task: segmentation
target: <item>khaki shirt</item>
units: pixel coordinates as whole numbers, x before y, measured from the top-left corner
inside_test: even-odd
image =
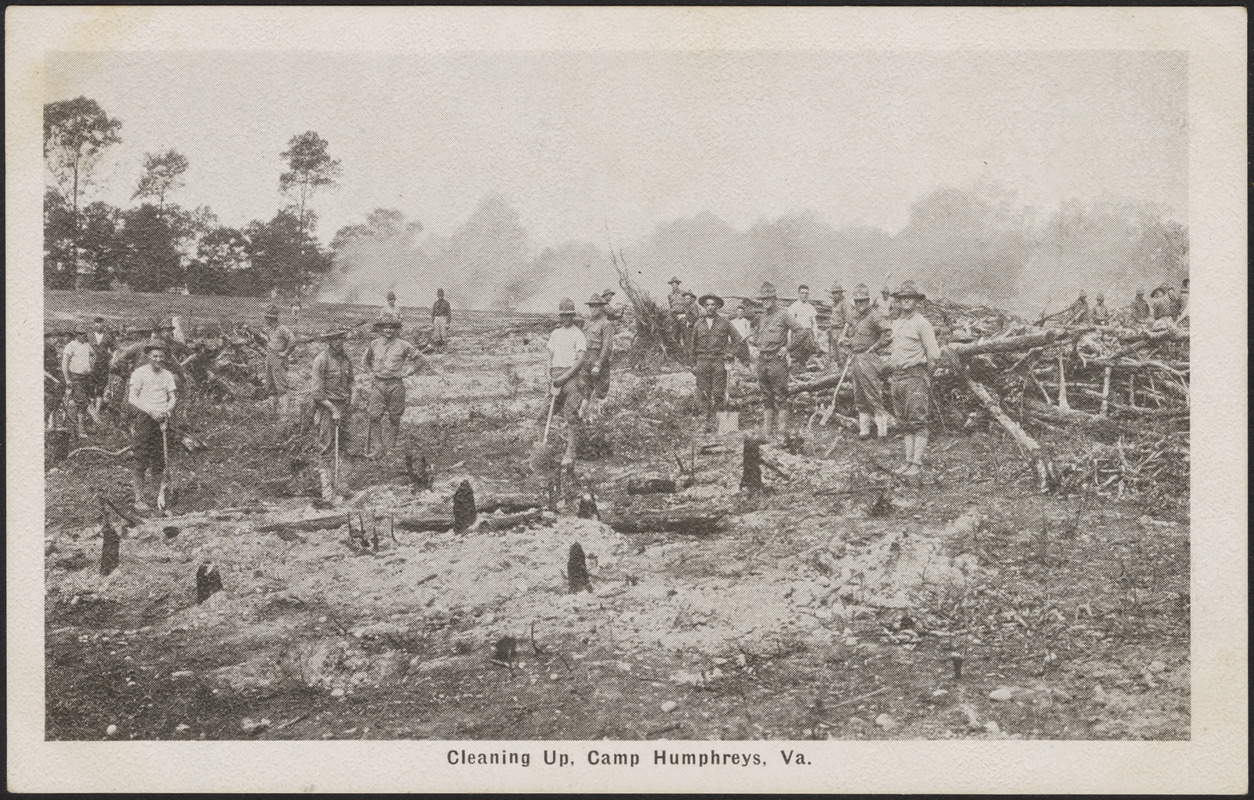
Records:
[[[268,352],[278,355],[286,353],[292,347],[295,337],[290,329],[282,325],[278,325],[266,333]]]
[[[884,319],[876,309],[870,308],[861,317],[857,317],[851,320],[850,337],[850,348],[855,353],[864,353],[868,351],[877,350],[890,341],[892,328],[890,323]]]
[[[931,323],[918,311],[906,317],[900,317],[892,322],[892,347],[888,363],[890,368],[898,370],[920,365],[939,359],[940,351]]]
[[[326,400],[347,401],[351,400],[354,376],[352,364],[347,355],[335,355],[328,349],[319,354],[315,359],[312,366],[311,387],[311,399],[316,403]]]
[[[778,356],[783,348],[787,345],[789,330],[798,336],[808,330],[794,319],[787,310],[777,306],[773,312],[763,312],[756,324],[752,342],[758,349],[761,356],[772,357]]]
[[[600,319],[588,319],[583,328],[583,332],[586,342],[586,351],[589,355],[589,360],[602,365],[608,364],[613,351],[614,328],[608,319],[602,318]],[[588,363],[589,368],[595,363]]]
[[[712,318],[706,317],[699,320],[693,325],[692,342],[692,353],[695,359],[732,358],[742,339],[740,335],[728,320],[719,314]]]
[[[381,336],[372,341],[365,353],[364,363],[376,378],[386,379],[401,378],[405,376],[404,369],[405,363],[410,360],[416,360],[421,356],[412,343],[398,337],[390,341]]]

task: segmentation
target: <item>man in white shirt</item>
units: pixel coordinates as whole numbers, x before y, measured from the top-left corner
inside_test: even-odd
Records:
[[[809,301],[809,287],[803,284],[798,287],[799,299],[790,306],[789,310],[795,320],[812,331],[816,342],[822,350],[823,345],[819,335],[817,309]]]
[[[143,347],[149,361],[136,368],[132,374],[129,383],[128,402],[136,411],[132,433],[132,454],[135,460],[133,474],[134,506],[140,512],[151,510],[143,498],[145,472],[150,469],[159,486],[165,467],[165,432],[177,401],[175,376],[165,367],[166,347],[161,341],[150,341]]]
[[[572,472],[579,430],[581,426],[579,411],[582,401],[582,389],[580,375],[587,352],[587,341],[582,331],[574,325],[576,314],[574,301],[564,297],[559,304],[560,326],[553,331],[548,340],[550,393],[553,398],[553,414],[561,413],[566,420],[567,438],[567,447],[561,463],[563,469]],[[547,419],[548,408],[544,411]]]
[[[73,410],[77,434],[81,438],[86,435],[84,412],[90,405],[91,388],[96,355],[88,340],[87,332],[81,328],[75,328],[74,339],[67,344],[62,354],[61,367],[70,406]]]
[[[389,291],[386,296],[387,302],[380,310],[378,315],[378,319],[391,318],[402,320],[402,311],[397,302],[397,298],[394,291]]]

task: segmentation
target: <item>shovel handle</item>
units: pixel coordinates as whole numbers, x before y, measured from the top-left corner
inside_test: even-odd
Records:
[[[554,394],[550,394],[550,402],[546,420],[545,428],[542,442],[547,445],[547,439],[556,402],[557,396]]]

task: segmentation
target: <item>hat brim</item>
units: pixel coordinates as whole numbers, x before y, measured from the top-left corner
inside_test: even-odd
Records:
[[[917,292],[892,292],[891,297],[898,299],[927,299],[924,294]]]
[[[146,354],[156,350],[165,352],[169,349],[164,343],[154,343],[146,345],[142,350]]]
[[[707,300],[714,300],[718,308],[723,308],[725,304],[724,300],[719,296],[712,294],[708,294],[699,298],[698,302],[701,307],[705,305]]]

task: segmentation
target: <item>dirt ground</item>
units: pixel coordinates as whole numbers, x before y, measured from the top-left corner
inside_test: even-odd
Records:
[[[46,469],[46,735],[49,740],[119,739],[1189,739],[1189,533],[1186,497],[1168,507],[1082,496],[1042,497],[1012,443],[995,430],[934,434],[927,479],[915,487],[887,474],[899,458],[900,440],[864,443],[838,428],[820,428],[795,452],[766,448],[791,477],[765,473],[767,491],[753,496],[739,491],[740,435],[705,437],[692,411],[690,374],[646,376],[616,370],[610,402],[590,424],[578,467],[580,488],[594,493],[603,518],[691,505],[727,512],[718,530],[707,534],[623,533],[566,509],[508,530],[420,533],[394,527],[396,519],[449,507],[452,490],[465,479],[480,498],[546,489],[526,463],[543,409],[543,337],[484,316],[411,379],[404,431],[407,451],[424,454],[435,470],[434,489],[416,492],[397,464],[350,459],[345,466],[351,508],[378,545],[363,547],[348,529],[257,531],[260,525],[324,515],[310,497],[279,497],[308,481],[306,444],[254,402],[199,409],[192,428],[211,445],[203,454],[176,457],[177,517],[152,517],[123,533],[120,568],[101,578],[97,490],[120,504],[128,498],[126,458],[86,452]],[[629,474],[675,472],[697,444],[695,485],[671,495],[628,496],[622,487]],[[565,575],[569,547],[576,542],[587,554],[593,592],[570,594]],[[224,589],[197,605],[194,573],[204,563],[218,565]],[[121,430],[105,430],[97,443],[115,451],[127,442]],[[493,660],[504,636],[517,642],[509,659]],[[312,346],[297,361],[298,385],[306,378]],[[312,320],[347,314],[343,309],[309,309]],[[750,380],[744,373],[732,381],[734,398]],[[741,427],[757,421],[746,407]]]

